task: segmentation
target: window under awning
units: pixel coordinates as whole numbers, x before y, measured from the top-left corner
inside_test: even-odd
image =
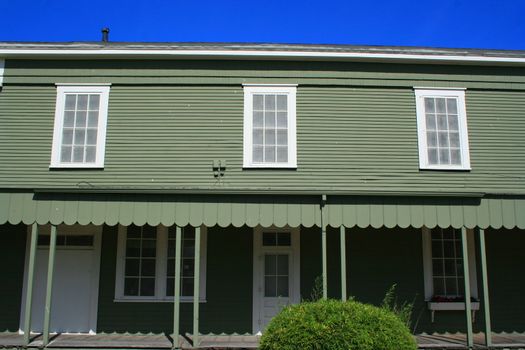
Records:
[[[4,192],[0,194],[0,224],[8,223],[13,224],[81,224],[134,225],[195,226],[249,226],[278,227],[321,226],[321,196],[237,195],[133,194],[56,193]],[[525,229],[525,198],[517,197],[485,198],[405,197],[343,196],[329,196],[325,206],[326,225],[334,227],[400,227],[443,227],[518,228]]]

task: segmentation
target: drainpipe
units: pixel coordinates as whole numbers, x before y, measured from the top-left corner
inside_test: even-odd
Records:
[[[326,208],[327,196],[322,194],[321,203],[321,224],[322,246],[322,273],[323,295],[323,299],[328,299],[327,290],[327,248],[326,225]]]

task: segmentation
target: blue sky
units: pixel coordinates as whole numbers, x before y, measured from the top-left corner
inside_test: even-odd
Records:
[[[469,48],[525,49],[525,0],[443,0],[437,1],[415,0],[308,1],[284,0],[217,0],[213,1],[185,0],[150,0],[146,1],[78,0],[0,0],[0,11],[2,18],[0,29],[0,41],[100,41],[100,28],[107,26],[111,28],[110,41],[243,42],[310,43],[373,45],[397,45]]]

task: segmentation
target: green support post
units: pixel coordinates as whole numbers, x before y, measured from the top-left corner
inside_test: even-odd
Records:
[[[46,293],[44,314],[43,335],[43,347],[47,346],[49,342],[50,330],[51,309],[52,299],[53,277],[55,260],[56,244],[57,230],[56,226],[52,225],[51,228],[49,251],[48,265],[47,274]]]
[[[35,222],[32,226],[31,234],[30,249],[28,271],[26,287],[25,307],[24,318],[24,342],[25,346],[28,346],[30,342],[31,321],[32,299],[33,292],[34,272],[36,256],[38,237],[38,226]]]
[[[462,251],[464,272],[465,296],[465,308],[467,328],[467,345],[469,349],[473,349],[473,340],[472,317],[471,299],[470,283],[468,251],[467,236],[466,228],[462,227],[461,231],[462,235]]]
[[[492,347],[491,320],[490,313],[489,294],[488,285],[487,262],[486,258],[485,237],[485,231],[482,229],[480,229],[479,241],[480,245],[480,256],[482,275],[482,281],[483,295],[484,299],[483,301],[485,320],[485,342],[487,348]]]
[[[322,251],[322,274],[323,296],[323,300],[328,298],[327,288],[328,290],[327,281],[327,246],[326,227],[325,212],[326,208],[325,203],[326,205],[326,195],[322,195],[321,212],[321,217]]]
[[[340,230],[340,234],[341,256],[341,297],[342,301],[346,301],[347,299],[347,293],[346,270],[346,248],[345,231],[345,227],[341,225]]]
[[[199,306],[200,274],[200,251],[201,231],[201,227],[195,227],[195,238],[194,273],[194,289],[193,312],[193,347],[196,348],[200,345],[199,338]]]
[[[175,258],[175,265],[174,298],[174,303],[173,326],[173,349],[179,349],[180,320],[180,295],[181,273],[181,249],[182,235],[181,228],[177,226],[176,229],[176,235]]]

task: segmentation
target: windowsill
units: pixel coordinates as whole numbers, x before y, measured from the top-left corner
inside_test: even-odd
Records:
[[[112,302],[119,303],[129,303],[127,302],[134,303],[174,303],[173,298],[159,298],[161,299],[155,298],[115,298]],[[193,303],[193,297],[181,297],[180,303]],[[207,300],[204,298],[200,298],[198,303],[207,303]]]
[[[49,166],[49,169],[53,170],[54,169],[104,169],[104,165],[78,164],[53,164]]]
[[[445,311],[456,311],[465,310],[465,302],[437,302],[427,301],[428,308],[429,310],[438,311],[442,310]],[[471,309],[474,310],[479,310],[480,306],[480,302],[471,302]]]
[[[455,171],[471,171],[471,167],[455,166],[420,166],[419,169],[422,170],[434,170]]]

